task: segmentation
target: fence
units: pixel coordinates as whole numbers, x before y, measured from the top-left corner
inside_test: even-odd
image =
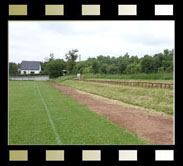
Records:
[[[125,81],[127,82],[116,81],[112,81],[98,80],[81,80],[83,81],[90,82],[105,83],[112,84],[121,85],[136,86],[146,87],[159,88],[173,88],[173,84],[171,83],[163,83],[147,82],[129,82]]]
[[[14,80],[21,81],[19,80],[23,81],[27,80],[36,81],[45,81],[49,80],[49,76],[45,76],[47,75],[43,76],[10,76],[9,78],[10,80]]]

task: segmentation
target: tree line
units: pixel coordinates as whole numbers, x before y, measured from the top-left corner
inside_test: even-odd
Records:
[[[54,58],[54,54],[50,54],[50,57],[44,62],[42,62],[42,74],[48,74],[50,77],[55,78],[63,75],[65,71],[66,71],[71,74],[81,73],[86,74],[86,73],[103,74],[126,74],[149,73],[155,73],[164,72],[169,73],[173,72],[173,54],[174,50],[170,50],[166,49],[162,53],[158,53],[152,56],[150,55],[143,55],[145,56],[139,58],[138,56],[131,56],[127,53],[118,57],[105,56],[101,55],[100,55],[95,58],[90,58],[90,57],[86,60],[78,62],[77,61],[78,57],[80,56],[77,49],[73,49],[68,52],[65,56],[66,60],[60,59],[56,59]],[[11,63],[9,63],[9,74],[17,74],[18,72],[19,64]]]

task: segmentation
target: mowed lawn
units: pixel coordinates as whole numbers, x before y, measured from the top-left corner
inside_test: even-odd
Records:
[[[93,112],[83,105],[79,104],[75,101],[68,97],[62,94],[56,89],[50,86],[45,82],[23,81],[10,81],[9,84],[9,145],[37,145],[66,144],[70,145],[77,144],[147,144],[147,142],[141,139],[135,134],[121,128],[102,117]]]
[[[62,82],[57,81],[59,84],[67,86],[74,88],[91,93],[105,97],[112,99],[118,100],[123,102],[137,106],[143,107],[148,109],[166,113],[166,114],[173,115],[173,89],[157,88],[137,87],[128,86],[118,85],[103,83],[86,82],[82,81],[71,80],[67,80],[65,81],[60,81]]]

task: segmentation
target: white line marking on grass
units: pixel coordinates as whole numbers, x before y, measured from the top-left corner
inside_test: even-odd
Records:
[[[58,144],[61,144],[61,140],[58,133],[57,132],[53,121],[51,117],[50,112],[48,108],[42,95],[41,94],[40,89],[38,83],[37,85],[37,89],[40,96],[43,104],[45,108],[47,114],[52,128],[53,130]]]

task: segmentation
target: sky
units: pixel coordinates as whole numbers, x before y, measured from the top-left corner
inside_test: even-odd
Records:
[[[21,63],[22,60],[40,61],[44,62],[46,57],[53,53],[55,58],[65,59],[65,55],[69,50],[74,49],[78,49],[81,56],[81,60],[85,60],[90,57],[96,57],[100,55],[113,57],[118,57],[127,53],[131,55],[141,57],[147,54],[152,55],[161,52],[165,49],[174,49],[174,21],[9,21],[9,62]]]

